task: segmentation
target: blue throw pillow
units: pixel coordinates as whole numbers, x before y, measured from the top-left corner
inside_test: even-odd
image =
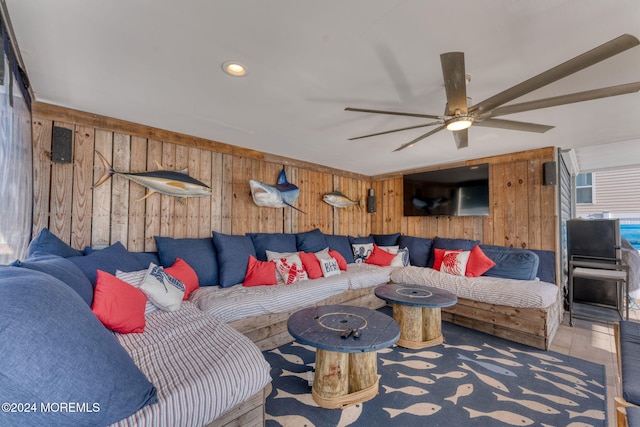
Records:
[[[484,254],[497,264],[482,275],[486,276],[522,280],[532,280],[536,279],[539,265],[539,258],[537,254],[529,250],[490,245],[479,245]]]
[[[407,248],[409,253],[410,265],[421,267],[426,267],[430,256],[433,243],[433,240],[429,238],[425,238],[401,235],[398,240],[398,246],[401,248]]]
[[[433,248],[441,249],[454,250],[458,250],[469,251],[479,244],[480,242],[476,240],[463,239],[459,238],[447,238],[435,237],[433,244]],[[431,251],[427,267],[432,267],[434,260],[433,251]]]
[[[67,258],[72,262],[86,275],[94,286],[96,281],[96,272],[98,269],[109,273],[115,276],[116,270],[128,272],[145,269],[149,265],[144,265],[141,261],[124,247],[119,241],[104,249],[93,251],[87,255]]]
[[[154,236],[160,261],[163,267],[171,267],[177,258],[183,259],[196,273],[200,286],[217,286],[219,283],[219,276],[217,258],[212,238],[181,238],[177,239],[168,237]]]
[[[353,263],[355,262],[352,248],[348,236],[338,235],[332,235],[326,234],[325,239],[330,249],[338,251],[345,259],[347,263]]]
[[[376,245],[381,246],[394,246],[398,245],[399,238],[401,233],[395,233],[393,234],[385,234],[387,235],[373,234],[371,235],[373,238]]]
[[[245,233],[251,240],[254,247],[256,258],[261,261],[267,261],[266,250],[282,253],[289,252],[297,252],[296,240],[296,236],[293,234],[277,233]]]
[[[325,248],[329,246],[325,237],[324,233],[318,229],[316,229],[306,232],[298,233],[295,235],[296,239],[296,243],[298,251],[313,253],[320,251]]]
[[[141,263],[147,268],[152,262],[157,265],[161,265],[159,254],[156,252],[131,252],[132,255]]]
[[[373,236],[370,235],[365,237],[360,237],[348,236],[349,242],[351,244],[362,244],[375,243]]]
[[[28,403],[35,402],[38,411],[28,412],[0,412],[0,425],[95,426],[112,424],[157,401],[156,390],[111,333],[99,321],[82,299],[64,283],[44,273],[15,267],[0,267],[0,347],[2,351],[0,362],[1,393],[3,402]],[[71,402],[84,410],[71,411],[61,410],[41,410],[40,404],[58,404],[63,402]]]
[[[65,258],[82,255],[81,251],[73,248],[52,233],[47,228],[43,228],[38,234],[30,243],[27,249],[26,258],[30,257],[37,252],[46,253],[60,256]]]
[[[31,257],[21,262],[17,261],[12,265],[49,274],[61,281],[73,289],[86,302],[88,306],[91,306],[93,299],[93,288],[91,282],[73,262],[60,256],[35,252]]]
[[[256,256],[254,246],[249,236],[223,234],[214,231],[212,234],[219,267],[219,282],[221,287],[229,287],[243,282],[246,274],[249,258],[249,256]]]

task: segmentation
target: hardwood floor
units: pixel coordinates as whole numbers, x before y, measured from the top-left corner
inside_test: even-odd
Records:
[[[574,319],[574,327],[569,326],[569,316],[566,312],[564,319],[552,342],[551,350],[604,365],[606,370],[607,392],[607,412],[608,426],[616,427],[616,419],[614,411],[613,399],[620,394],[620,385],[614,339],[613,324],[581,319]],[[640,321],[640,309],[634,307],[629,313],[630,320]]]

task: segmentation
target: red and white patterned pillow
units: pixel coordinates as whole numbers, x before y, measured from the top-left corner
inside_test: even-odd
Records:
[[[308,279],[308,276],[302,262],[301,258],[297,252],[287,253],[279,253],[266,250],[267,259],[276,263],[276,269],[286,284],[291,284],[299,280],[304,280]]]
[[[469,261],[470,251],[446,251],[445,249],[443,256],[442,262],[440,266],[440,271],[443,272],[454,275],[465,276],[466,269],[468,261]]]

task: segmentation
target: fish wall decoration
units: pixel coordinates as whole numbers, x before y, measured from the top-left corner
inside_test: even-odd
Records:
[[[339,208],[344,208],[355,205],[360,209],[361,208],[360,203],[360,199],[354,200],[348,197],[339,191],[332,191],[334,192],[327,193],[323,195],[323,200],[330,205]]]
[[[100,152],[96,151],[105,168],[105,172],[92,188],[96,188],[105,182],[114,175],[118,175],[130,180],[147,188],[148,192],[141,200],[145,199],[155,193],[159,193],[180,198],[182,204],[186,198],[191,197],[211,196],[212,192],[211,188],[205,184],[189,176],[187,170],[177,171],[169,171],[163,170],[134,173],[128,173],[115,171],[107,160]]]
[[[257,206],[277,208],[288,206],[300,212],[306,213],[291,204],[297,200],[299,193],[299,188],[287,180],[284,167],[279,175],[276,185],[269,185],[257,180],[249,180],[250,189],[253,201]]]

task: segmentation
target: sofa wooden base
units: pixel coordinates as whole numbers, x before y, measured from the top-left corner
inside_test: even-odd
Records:
[[[519,308],[485,303],[459,298],[456,305],[442,309],[442,320],[483,332],[540,349],[548,350],[560,323],[562,299],[546,309]]]
[[[295,310],[279,313],[264,315],[243,319],[228,324],[248,337],[263,351],[272,349],[293,341],[293,337],[287,332],[287,319],[295,312],[308,306],[302,306]],[[364,289],[348,290],[321,301],[314,305],[341,304],[359,306],[374,309],[384,306],[385,302],[375,296],[373,292],[374,288],[362,288]]]
[[[265,405],[266,397],[270,391],[270,385],[269,385],[245,401],[228,410],[222,414],[206,427],[262,427],[265,423]]]

